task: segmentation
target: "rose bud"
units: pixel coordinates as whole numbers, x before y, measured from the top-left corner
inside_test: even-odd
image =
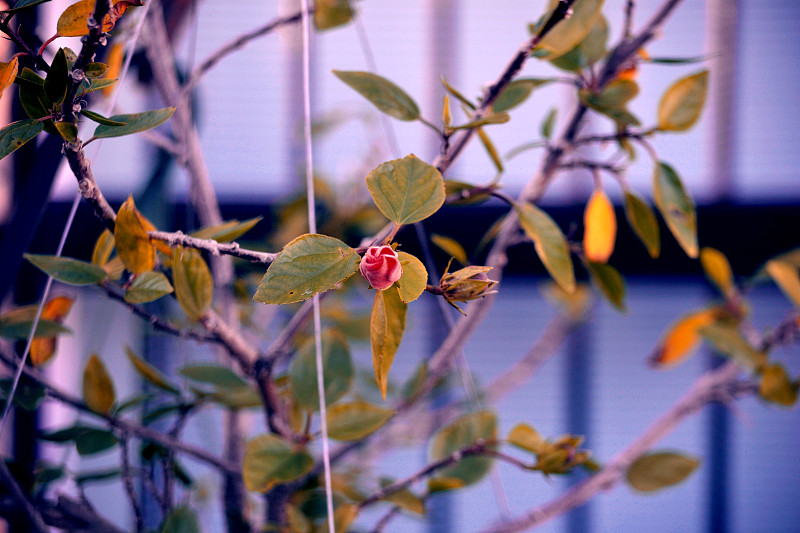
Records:
[[[370,247],[364,255],[361,260],[359,268],[362,275],[370,284],[374,288],[378,290],[385,290],[392,286],[402,276],[402,267],[397,253],[388,245]]]
[[[462,302],[479,298],[497,292],[492,290],[497,285],[496,281],[490,280],[486,274],[492,268],[483,266],[469,266],[452,273],[445,273],[440,280],[440,288],[445,299],[451,304],[458,301]]]

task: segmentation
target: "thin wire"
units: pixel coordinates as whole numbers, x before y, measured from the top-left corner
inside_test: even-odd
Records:
[[[312,140],[311,133],[310,63],[310,42],[311,38],[308,0],[301,0],[303,53],[302,54],[303,88],[304,134],[309,232],[316,233],[315,193],[314,188]],[[329,443],[327,427],[327,409],[325,397],[323,360],[322,355],[321,320],[319,296],[313,295],[313,306],[314,330],[316,356],[317,384],[319,400],[324,472],[328,527],[330,532],[335,531],[332,492]]]
[[[0,424],[0,442],[5,431],[8,415],[28,357],[42,313],[53,283],[53,276],[48,276],[44,291],[35,316],[24,350],[7,398]],[[129,46],[128,53],[116,87],[114,91],[106,114],[110,114],[117,101],[120,88],[130,66],[134,48],[138,39],[150,5],[150,1],[144,5],[141,18],[135,30],[134,35]],[[75,196],[67,220],[65,224],[55,256],[60,258],[69,233],[73,224],[81,197],[80,191]],[[92,160],[96,158],[100,146],[98,142]]]

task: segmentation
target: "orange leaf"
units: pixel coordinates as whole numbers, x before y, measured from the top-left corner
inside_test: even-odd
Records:
[[[12,84],[18,72],[18,59],[15,55],[10,62],[6,63],[0,62],[0,97],[2,96],[2,92]]]
[[[663,367],[676,364],[684,360],[697,346],[702,338],[700,333],[701,329],[714,323],[719,317],[719,310],[715,307],[685,314],[673,323],[663,337],[655,351],[649,359],[650,364],[657,367]]]
[[[128,270],[135,274],[152,270],[155,265],[155,250],[146,231],[146,224],[152,226],[141,215],[136,208],[133,200],[130,196],[119,209],[117,216],[114,233],[117,251],[118,255]]]
[[[120,43],[116,43],[110,46],[105,62],[109,67],[105,75],[105,78],[110,79],[114,79],[118,77],[122,69],[124,61],[124,46]],[[114,85],[110,85],[102,90],[103,96],[108,97],[111,95],[114,89]]]
[[[598,263],[606,263],[614,249],[617,228],[614,208],[610,201],[603,191],[598,189],[592,195],[586,207],[584,215],[584,223],[585,229],[583,242],[584,252],[586,256],[590,261]]]
[[[67,8],[60,16],[57,25],[57,32],[59,36],[66,37],[80,37],[89,33],[88,24],[88,19],[93,15],[95,8],[95,0],[81,0]],[[112,8],[103,20],[102,31],[107,32],[111,31],[114,27],[118,19],[121,18],[129,6],[139,6],[143,5],[142,0],[114,0]]]
[[[32,342],[29,355],[33,366],[40,366],[52,358],[55,353],[56,345],[56,337],[45,337],[41,338],[35,338]],[[74,301],[72,298],[61,296],[52,299],[45,304],[41,316],[42,320],[49,320],[62,323],[71,308]]]

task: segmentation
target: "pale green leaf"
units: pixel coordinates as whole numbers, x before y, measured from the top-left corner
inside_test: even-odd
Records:
[[[558,23],[540,42],[536,49],[546,50],[548,54],[545,58],[550,59],[558,57],[568,52],[581,42],[592,30],[601,14],[603,0],[582,0],[574,3],[570,17]],[[545,20],[554,12],[560,0],[550,0],[547,6]]]
[[[626,472],[626,478],[629,484],[638,491],[649,492],[676,485],[683,481],[700,465],[698,460],[676,452],[652,452],[641,456],[633,462]]]
[[[331,405],[348,392],[352,384],[355,371],[351,357],[349,344],[343,334],[336,330],[327,329],[323,332],[322,343],[322,352],[325,398],[326,404]],[[296,402],[307,410],[314,411],[319,410],[319,397],[317,379],[316,354],[314,338],[310,338],[293,359],[289,370],[292,392]]]
[[[657,162],[654,172],[653,194],[655,202],[670,231],[689,257],[694,258],[698,257],[697,228],[695,206],[679,177],[673,168],[664,162]]]
[[[124,296],[126,302],[133,304],[145,303],[154,301],[165,295],[172,293],[174,289],[167,278],[163,273],[154,271],[149,271],[138,275],[133,281]]]
[[[339,404],[327,409],[327,420],[328,436],[333,439],[344,441],[355,441],[360,440],[376,431],[385,424],[394,413],[394,410],[380,407],[363,401],[355,401],[355,402]]]
[[[431,460],[435,461],[443,459],[455,452],[476,444],[480,441],[490,442],[496,439],[497,423],[495,415],[489,411],[480,411],[464,415],[435,434],[431,442],[430,455]],[[476,483],[488,473],[492,464],[492,459],[487,457],[474,456],[463,459],[455,465],[442,469],[437,474],[438,478],[457,478],[465,485]]]
[[[400,298],[405,303],[409,303],[417,299],[425,290],[427,284],[428,276],[427,271],[421,261],[413,255],[401,251],[397,252],[402,268],[402,276],[397,282]]]
[[[73,285],[93,285],[98,284],[106,278],[106,272],[98,266],[87,262],[65,257],[46,255],[24,254],[24,257],[35,266],[58,281]]]
[[[195,512],[189,507],[184,505],[172,509],[166,519],[162,528],[159,533],[200,533],[200,528],[198,518]]]
[[[659,227],[655,215],[648,205],[636,195],[627,190],[625,193],[625,213],[629,224],[637,236],[647,249],[652,258],[657,258],[660,254],[660,245],[661,247]]]
[[[242,477],[248,491],[266,492],[276,485],[298,479],[310,471],[314,464],[313,458],[301,447],[272,434],[266,434],[251,440],[247,445],[243,458]]]
[[[540,259],[554,280],[568,293],[574,292],[576,287],[573,266],[569,247],[565,237],[558,226],[547,213],[533,205],[527,204],[514,204],[519,217],[520,224],[528,237],[534,241],[535,248]]]
[[[564,70],[575,72],[580,70],[600,60],[606,53],[606,43],[608,35],[608,25],[606,19],[601,15],[596,22],[587,36],[576,46],[565,54],[557,58],[553,58],[551,62],[553,65]],[[546,60],[551,58],[545,55]]]
[[[342,71],[334,70],[333,72],[339,79],[358,92],[384,113],[401,120],[409,121],[418,119],[420,115],[419,108],[413,99],[402,89],[390,81],[380,76],[368,72],[356,71]]]
[[[109,117],[109,121],[124,123],[122,126],[113,126],[105,124],[101,124],[95,129],[94,138],[108,138],[129,135],[152,129],[166,122],[172,115],[175,109],[174,106],[162,109],[133,114],[122,114]]]
[[[356,251],[337,239],[320,234],[308,234],[299,237],[287,244],[271,264],[263,278],[253,298],[255,301],[267,304],[282,304],[303,301],[317,293],[327,291],[356,272],[359,257]]]
[[[717,321],[699,329],[700,334],[707,340],[716,351],[755,371],[764,367],[766,360],[766,354],[753,347],[744,337],[738,326],[727,322]]]
[[[172,264],[172,270],[175,293],[179,303],[188,317],[193,320],[197,320],[204,316],[210,307],[213,299],[213,279],[206,263],[198,251],[194,249],[186,249],[178,247],[175,252]]]
[[[242,222],[235,220],[230,220],[218,225],[203,228],[192,233],[191,236],[202,239],[211,239],[220,242],[230,242],[235,240],[247,232],[263,219],[262,215]]]
[[[547,78],[520,78],[511,82],[502,90],[493,103],[492,108],[496,113],[507,111],[521,104],[530,96],[534,89],[549,83],[554,80]]]
[[[455,259],[463,265],[467,265],[468,261],[466,252],[461,244],[457,241],[449,237],[433,233],[430,236],[431,242],[447,254]]]
[[[445,187],[443,178],[437,169],[412,154],[402,159],[385,162],[373,170],[366,178],[367,186],[378,209],[390,220],[398,224],[408,224],[420,221],[434,214],[445,202]]]
[[[661,100],[658,111],[658,129],[665,131],[684,131],[692,127],[699,118],[706,99],[708,80],[708,71],[706,70],[681,79],[674,84],[666,91]]]
[[[185,377],[194,381],[211,384],[221,388],[241,388],[249,386],[246,382],[229,368],[217,365],[206,364],[186,366],[180,369],[179,373]]]

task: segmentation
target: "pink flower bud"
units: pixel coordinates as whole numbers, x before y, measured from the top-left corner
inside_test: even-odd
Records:
[[[402,275],[402,267],[398,256],[394,250],[388,245],[370,247],[364,255],[360,264],[360,271],[363,276],[370,284],[374,288],[378,290],[385,290],[392,286]]]

